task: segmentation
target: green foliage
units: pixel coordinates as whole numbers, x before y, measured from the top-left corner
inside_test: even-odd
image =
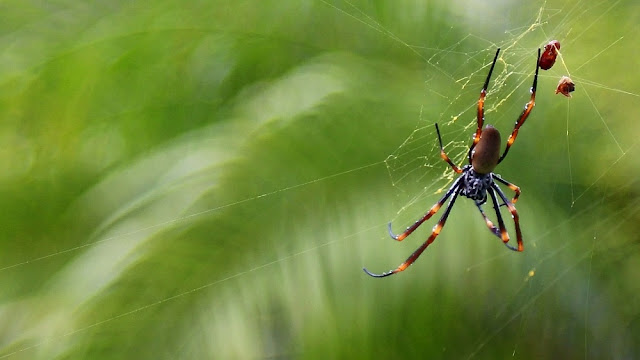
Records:
[[[638,219],[640,215],[637,111],[640,107],[637,32],[638,7],[631,3],[517,4],[478,8],[476,3],[361,1],[163,1],[147,4],[124,2],[3,2],[0,13],[0,193],[3,214],[0,223],[0,359],[341,358],[632,358],[640,356]],[[438,198],[437,189],[447,187],[450,172],[439,157],[433,122],[440,122],[448,148],[460,163],[475,125],[475,103],[495,46],[504,48],[487,100],[487,121],[499,128],[505,139],[528,96],[536,49],[551,38],[562,41],[562,62],[540,76],[536,108],[498,172],[524,190],[517,204],[525,237],[525,253],[509,253],[487,230],[471,201],[460,199],[440,237],[409,270],[382,280],[368,278],[360,269],[364,265],[377,273],[399,265],[428,234],[435,218],[401,244],[389,241],[385,227],[390,219],[396,231],[423,214]],[[553,94],[559,77],[569,71],[578,88],[570,100]]]

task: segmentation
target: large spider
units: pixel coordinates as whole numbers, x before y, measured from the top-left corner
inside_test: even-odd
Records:
[[[539,48],[534,79],[530,90],[531,96],[518,120],[507,142],[504,152],[500,155],[500,135],[497,129],[488,124],[483,131],[484,115],[484,103],[490,79],[501,49],[497,49],[494,59],[479,97],[477,109],[477,129],[468,153],[469,164],[460,168],[452,162],[444,150],[438,125],[435,125],[440,147],[440,153],[443,160],[447,162],[456,173],[461,174],[455,181],[443,197],[421,218],[399,235],[393,235],[390,222],[388,226],[389,233],[394,240],[401,241],[410,235],[424,222],[434,215],[442,206],[447,199],[451,197],[443,215],[433,229],[429,238],[402,263],[397,268],[381,274],[374,274],[363,268],[368,275],[375,277],[385,277],[403,271],[412,264],[435,239],[441,231],[458,196],[462,195],[473,200],[491,232],[503,241],[508,248],[514,251],[524,251],[518,213],[514,205],[521,193],[519,187],[503,179],[491,171],[504,159],[517,136],[519,129],[524,123],[535,105],[535,98],[538,74],[541,53]],[[496,194],[508,208],[514,221],[517,239],[517,248],[508,244],[510,239],[500,212],[500,206]],[[481,206],[487,201],[487,193],[491,199],[498,221],[499,229],[488,219]],[[497,184],[496,181],[509,187],[516,194],[510,202]]]

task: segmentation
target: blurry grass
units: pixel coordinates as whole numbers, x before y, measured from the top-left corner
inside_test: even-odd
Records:
[[[552,96],[556,73],[541,74],[537,107],[499,173],[524,189],[518,206],[525,235],[525,254],[508,253],[487,231],[472,203],[460,199],[438,241],[406,273],[381,281],[367,278],[360,270],[363,265],[381,272],[399,264],[419,244],[431,225],[400,244],[388,240],[385,227],[390,218],[399,230],[438,199],[430,192],[420,193],[426,185],[445,185],[431,128],[434,121],[465,113],[455,124],[442,124],[448,141],[467,142],[486,49],[494,50],[489,41],[463,40],[468,32],[481,33],[488,30],[453,23],[458,10],[434,3],[414,7],[377,2],[355,4],[362,13],[343,2],[220,1],[183,3],[166,1],[147,7],[131,3],[81,4],[61,2],[46,4],[5,3],[1,13],[0,126],[0,189],[4,214],[1,225],[0,355],[9,358],[365,358],[460,357],[502,358],[515,352],[519,358],[632,357],[638,353],[637,240],[638,209],[635,112],[639,99],[583,82],[570,102]],[[613,40],[597,32],[587,32],[562,50],[570,70],[591,61],[576,78],[638,93],[638,78],[610,64],[630,60],[637,47],[613,46],[614,55],[592,57]],[[506,102],[486,116],[506,134],[527,96],[533,43],[512,51],[515,69],[523,77],[505,78],[487,103],[509,96]],[[384,161],[417,127],[426,144],[424,156],[437,166],[414,173],[422,182],[391,183]],[[599,25],[626,36],[638,13],[632,5],[621,4]],[[595,8],[563,26],[596,21],[601,13]],[[454,51],[428,61],[432,48],[458,43]],[[612,17],[627,10],[633,14],[627,22]],[[398,214],[398,210],[419,193],[420,200]],[[467,89],[455,81],[473,73]],[[413,48],[384,34],[389,30]],[[533,33],[532,41],[544,42],[543,34]],[[532,19],[514,11],[512,19]],[[450,102],[457,94],[469,99]]]

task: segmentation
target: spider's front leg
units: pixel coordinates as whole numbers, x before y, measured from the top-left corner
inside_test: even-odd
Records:
[[[456,165],[455,165],[449,157],[444,150],[444,149],[439,128],[437,123],[435,123],[440,149],[441,158],[450,165],[453,170],[458,174],[462,173],[465,169],[461,169]]]
[[[532,86],[530,90],[531,95],[529,101],[525,105],[524,109],[522,113],[518,119],[515,124],[514,129],[509,137],[504,151],[502,155],[499,159],[497,163],[501,163],[504,159],[513,143],[514,143],[517,136],[520,128],[524,123],[533,109],[535,105],[535,99],[537,86],[538,74],[540,66],[539,64],[542,50],[538,49],[538,56],[536,62],[536,66],[534,78]]]

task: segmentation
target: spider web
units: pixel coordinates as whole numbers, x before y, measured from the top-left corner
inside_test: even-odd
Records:
[[[421,108],[419,120],[414,130],[385,161],[392,184],[399,190],[397,196],[398,212],[393,221],[398,232],[423,214],[448,188],[457,175],[441,160],[433,122],[440,123],[446,150],[455,163],[465,165],[468,149],[476,124],[477,97],[491,62],[495,47],[503,49],[492,77],[485,105],[485,124],[492,124],[502,131],[504,141],[527,100],[534,68],[535,49],[552,39],[559,39],[563,47],[554,68],[548,72],[541,71],[537,97],[537,107],[522,128],[514,149],[527,136],[539,137],[544,145],[533,147],[525,163],[538,168],[540,184],[553,187],[542,196],[558,205],[564,215],[546,222],[552,229],[524,229],[525,247],[530,254],[527,267],[519,269],[523,285],[510,298],[488,311],[494,312],[496,321],[477,341],[475,350],[467,354],[469,358],[484,356],[484,347],[490,343],[501,343],[500,339],[515,322],[519,331],[516,337],[532,335],[528,322],[537,315],[551,289],[566,283],[583,285],[571,287],[583,295],[582,314],[575,315],[583,320],[578,327],[584,332],[584,342],[578,345],[585,358],[604,356],[603,350],[589,344],[600,330],[593,322],[594,317],[613,317],[620,316],[603,307],[602,297],[593,295],[592,272],[594,256],[602,262],[608,261],[613,239],[622,226],[638,216],[638,202],[634,199],[613,213],[601,214],[599,208],[621,195],[616,189],[627,189],[634,186],[635,180],[622,180],[610,188],[602,183],[613,177],[622,163],[629,163],[638,141],[625,135],[625,126],[616,123],[618,119],[603,114],[603,102],[596,99],[615,97],[631,108],[636,106],[639,94],[629,90],[635,87],[619,88],[590,79],[584,70],[630,35],[624,32],[578,65],[568,57],[570,47],[583,47],[584,38],[588,38],[595,24],[578,29],[573,21],[585,16],[594,16],[598,22],[616,9],[617,3],[577,4],[573,7],[553,8],[543,5],[530,25],[506,31],[512,37],[494,42],[471,34],[441,51],[429,49],[428,65],[439,66],[443,57],[455,57],[462,67],[447,70],[453,81],[448,84],[455,91],[448,93],[437,88],[429,91],[428,97],[440,97],[447,105],[442,112],[429,113],[426,107]],[[568,75],[582,85],[571,99],[554,97],[551,86],[563,75]],[[505,257],[512,254],[500,254],[466,268],[470,274],[488,266],[500,267],[505,271],[511,267]],[[529,191],[512,174],[524,174],[507,168],[515,161],[513,149],[504,163],[495,170],[521,186],[527,199]],[[485,231],[472,205],[463,209],[466,229],[469,221],[478,222],[472,233]],[[565,236],[555,233],[560,228],[573,228],[588,218],[592,221],[589,226]],[[628,354],[631,339],[617,333],[623,340],[618,342],[620,354]],[[549,126],[548,121],[564,121],[563,139]],[[555,178],[549,179],[547,175],[556,166],[564,167],[566,174],[555,172]],[[557,111],[536,116],[542,106],[553,106]],[[544,211],[543,207],[520,210],[522,224],[522,214]],[[516,357],[520,344],[529,340],[516,340],[511,355]],[[458,232],[457,241],[469,237],[467,232]],[[476,44],[488,44],[487,48],[471,51]],[[585,154],[595,163],[580,161]],[[451,252],[459,251],[459,245],[450,245]],[[469,279],[480,281],[481,276],[469,275]],[[510,233],[514,236],[513,225],[506,223]],[[553,261],[561,262],[564,266],[549,265]],[[598,298],[598,304],[589,303],[592,298]],[[557,248],[548,247],[548,242],[554,242]],[[458,200],[455,211],[460,211],[461,204]],[[503,218],[509,219],[509,214],[503,211]],[[470,75],[457,73],[460,68]],[[464,67],[473,63],[471,71]],[[521,201],[517,207],[528,206]],[[597,309],[594,316],[591,306]]]
[[[498,127],[506,139],[526,100],[534,69],[530,59],[534,58],[535,47],[542,47],[547,40],[558,39],[564,46],[554,69],[547,72],[541,71],[536,106],[554,106],[558,113],[536,116],[536,108],[523,127],[514,147],[529,133],[538,130],[537,135],[545,145],[536,147],[532,153],[543,156],[529,156],[526,163],[539,169],[542,184],[554,184],[547,199],[554,200],[566,215],[548,222],[553,228],[545,231],[525,230],[525,247],[530,253],[528,268],[520,269],[522,284],[512,297],[493,309],[497,321],[477,341],[475,350],[467,354],[470,359],[482,354],[486,344],[500,342],[499,338],[512,323],[518,322],[519,336],[530,336],[528,323],[538,312],[550,290],[560,284],[579,283],[584,285],[573,287],[575,291],[584,292],[583,314],[575,315],[583,318],[584,343],[580,344],[585,358],[604,356],[601,348],[589,346],[595,332],[601,331],[592,322],[592,269],[596,252],[605,263],[612,245],[597,245],[612,239],[618,229],[616,218],[623,224],[638,216],[638,201],[634,200],[612,214],[600,214],[599,208],[621,194],[604,186],[605,192],[593,191],[609,178],[618,176],[611,173],[623,162],[628,163],[638,141],[624,135],[624,126],[613,126],[615,119],[603,114],[601,102],[594,100],[604,97],[617,97],[631,109],[638,103],[638,93],[591,80],[581,70],[625,39],[625,32],[585,61],[572,67],[568,47],[580,46],[594,24],[577,31],[572,20],[595,14],[600,21],[619,4],[598,3],[559,9],[542,6],[530,26],[506,31],[511,37],[503,41],[494,42],[471,35],[430,56],[426,62],[436,67],[441,58],[454,56],[461,65],[474,64],[468,75],[458,74],[456,70],[447,70],[454,82],[448,84],[456,90],[452,93],[430,90],[429,96],[441,97],[447,105],[444,112],[425,114],[426,108],[421,108],[420,120],[410,135],[385,161],[393,185],[398,188],[398,212],[394,222],[398,231],[414,221],[446,191],[457,175],[439,158],[439,148],[433,123],[438,122],[443,130],[445,149],[456,164],[465,164],[468,149],[476,124],[476,101],[496,47],[503,49],[490,84],[485,106],[485,122]],[[559,79],[564,73],[579,81],[581,88],[571,99],[554,98],[550,82],[544,78]],[[500,254],[466,268],[469,274],[487,266],[505,266],[507,254]],[[556,236],[557,228],[573,227],[585,218],[593,219],[591,225],[568,236]],[[564,139],[560,140],[557,132],[552,136],[553,127],[535,126],[533,122],[561,121],[565,122]],[[472,233],[484,231],[473,207],[466,207],[464,222],[475,221],[480,224]],[[546,169],[561,165],[566,171],[563,178],[545,179]],[[602,298],[598,297],[600,302],[595,308],[598,317],[617,316],[602,306]],[[590,154],[596,163],[576,165],[584,154]],[[584,142],[579,138],[598,132],[597,140]],[[632,187],[635,181],[631,180],[612,185],[622,188]],[[617,345],[623,348],[630,346],[630,338],[620,335],[623,339]],[[468,52],[479,43],[489,44],[488,48]],[[510,355],[516,356],[520,348],[517,340]],[[548,263],[555,260],[567,265],[556,268]],[[546,243],[557,240],[557,249],[548,248]],[[502,165],[496,171],[515,175]],[[507,158],[504,164],[512,164],[515,160]],[[509,174],[506,178],[522,185]],[[581,173],[579,183],[575,179],[575,173]],[[542,209],[533,210],[529,209],[520,212],[532,213]],[[511,234],[515,234],[513,227],[507,224]],[[457,239],[468,237],[464,231]],[[541,268],[548,272],[541,276]],[[459,246],[451,245],[453,252]],[[475,275],[468,276],[479,281]]]
[[[341,343],[357,330],[354,343],[369,349],[383,331],[418,333],[408,340],[423,338],[427,324],[398,325],[411,319],[411,312],[392,311],[398,322],[381,321],[385,328],[376,325],[375,313],[402,306],[417,308],[425,304],[379,297],[381,293],[397,293],[402,298],[429,299],[435,307],[450,305],[433,297],[437,284],[451,282],[443,294],[460,293],[473,284],[482,298],[464,299],[456,305],[489,315],[466,314],[477,319],[471,345],[456,353],[455,345],[437,335],[426,351],[441,348],[444,356],[489,357],[498,349],[515,357],[536,357],[529,352],[544,333],[536,317],[552,322],[552,308],[574,309],[574,322],[553,323],[558,327],[579,332],[583,338],[568,355],[601,358],[604,340],[616,339],[614,358],[633,351],[630,334],[637,309],[612,310],[623,298],[637,304],[633,283],[624,283],[618,291],[605,271],[609,262],[616,262],[620,279],[635,279],[639,252],[632,236],[640,208],[637,196],[627,194],[637,186],[637,127],[633,110],[638,108],[637,79],[626,79],[619,69],[631,69],[638,50],[631,28],[620,25],[607,44],[592,38],[624,8],[621,3],[579,1],[570,5],[530,4],[524,16],[513,15],[492,25],[485,19],[472,29],[459,25],[433,44],[408,43],[401,30],[391,30],[370,6],[348,1],[319,1],[336,22],[345,22],[378,40],[384,40],[406,49],[423,67],[424,90],[399,128],[409,128],[383,157],[292,183],[280,181],[275,172],[266,177],[266,185],[240,198],[207,198],[213,183],[222,183],[221,175],[207,172],[202,159],[215,158],[221,163],[237,161],[221,149],[243,147],[243,141],[227,134],[259,133],[240,121],[231,130],[212,127],[178,140],[179,147],[165,149],[97,185],[76,203],[75,214],[106,198],[111,188],[130,188],[129,196],[141,191],[126,173],[148,174],[146,181],[162,184],[155,190],[103,212],[90,240],[3,264],[0,274],[25,278],[53,267],[56,273],[37,294],[52,297],[64,292],[64,299],[34,305],[15,299],[1,308],[14,328],[3,331],[0,358],[49,358],[79,351],[77,343],[94,344],[97,337],[110,332],[131,333],[139,318],[165,311],[185,317],[180,348],[193,350],[212,338],[203,353],[229,357],[303,356],[313,348],[313,334],[330,329],[317,346]],[[486,122],[499,128],[505,140],[529,95],[537,48],[553,38],[562,42],[561,53],[553,70],[541,73],[536,106],[505,161],[496,171],[524,189],[518,205],[525,238],[525,252],[519,255],[505,250],[487,230],[472,203],[460,199],[438,241],[407,271],[377,284],[359,273],[360,261],[372,269],[396,267],[420,243],[432,224],[399,245],[386,239],[386,220],[398,230],[424,213],[450,185],[455,175],[440,158],[434,123],[440,124],[446,150],[457,165],[464,162],[475,124],[477,97],[497,47],[503,48],[485,102]],[[230,210],[237,219],[256,217],[253,207],[268,213],[271,199],[285,203],[319,198],[334,180],[352,189],[360,174],[384,179],[390,185],[393,202],[376,212],[380,198],[351,197],[359,206],[338,210],[343,219],[356,209],[364,214],[346,225],[330,216],[278,223],[288,230],[273,231],[264,255],[251,252],[253,242],[226,244],[227,254],[207,253],[208,260],[193,261],[200,254],[174,252],[169,263],[154,268],[155,276],[145,281],[128,275],[128,271],[144,268],[146,251],[174,249],[165,243],[149,245],[150,240],[169,234],[181,239],[195,239],[200,230],[214,235],[217,244],[246,223],[226,223],[222,229],[203,225]],[[336,70],[320,60],[269,90],[286,98],[285,86],[313,83],[317,92],[276,113],[258,91],[247,94],[246,118],[259,118],[265,128],[285,126],[270,119],[270,111],[286,118],[343,90],[338,79],[348,74],[338,71],[328,78],[316,74]],[[192,261],[188,274],[207,272],[206,262],[224,262],[231,252],[241,253],[227,269],[206,277],[198,276],[140,293],[124,305],[109,307],[109,300],[125,298],[114,284],[139,281],[151,288],[179,264]],[[503,9],[478,9],[471,17],[468,4],[452,4],[452,11],[467,21],[492,18]],[[570,100],[553,93],[561,75],[570,75],[578,87]],[[154,173],[166,163],[178,162],[186,153],[190,176],[180,176],[180,169]],[[553,353],[562,353],[555,342],[543,338]],[[406,344],[400,341],[387,343],[393,352]],[[296,208],[285,207],[279,218],[286,219]],[[46,261],[68,256],[58,268]],[[286,238],[304,239],[283,245],[274,239]],[[623,61],[608,73],[601,68]],[[341,322],[341,317],[352,320],[352,327]],[[618,327],[607,331],[599,322]],[[233,178],[238,186],[249,180]],[[504,336],[514,341],[502,346]],[[265,222],[253,226],[267,230]],[[450,321],[469,321],[461,316]],[[136,338],[142,345],[153,342]]]

